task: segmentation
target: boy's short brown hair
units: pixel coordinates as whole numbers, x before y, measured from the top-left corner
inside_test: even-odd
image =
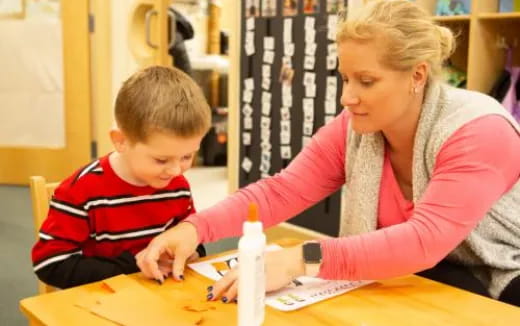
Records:
[[[160,66],[152,66],[137,72],[124,82],[118,93],[115,105],[115,118],[118,126],[132,142],[146,142],[148,136],[153,132],[163,132],[182,137],[191,137],[205,134],[209,130],[211,121],[211,112],[208,104],[199,86],[185,73],[175,68]]]

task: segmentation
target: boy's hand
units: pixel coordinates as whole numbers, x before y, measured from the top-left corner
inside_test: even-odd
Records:
[[[195,253],[198,245],[198,235],[195,226],[187,222],[181,222],[176,226],[166,231],[153,239],[148,246],[136,255],[137,264],[144,276],[150,278],[155,279],[162,283],[164,280],[164,276],[159,265],[161,258],[168,256],[173,258],[172,268],[173,276],[176,280],[180,280],[184,279],[183,273],[186,261]]]

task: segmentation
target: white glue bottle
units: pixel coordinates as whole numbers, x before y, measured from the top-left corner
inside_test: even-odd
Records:
[[[243,225],[243,235],[240,239],[238,245],[239,254],[238,259],[238,268],[239,272],[238,285],[238,326],[258,326],[263,324],[265,311],[265,276],[264,255],[266,244],[266,238],[264,233],[262,224],[259,220],[258,213],[258,209],[256,203],[250,203],[247,220]]]

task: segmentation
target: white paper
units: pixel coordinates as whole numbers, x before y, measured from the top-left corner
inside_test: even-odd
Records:
[[[312,110],[306,109],[308,110],[304,110],[304,117],[303,121],[313,123],[314,119],[314,112],[313,108]]]
[[[269,102],[266,102],[262,103],[262,114],[265,116],[269,116],[271,113],[271,103]]]
[[[250,56],[254,54],[255,52],[255,47],[253,43],[250,43],[246,42],[245,47],[245,52],[247,56]]]
[[[292,95],[284,95],[282,98],[282,105],[285,107],[292,107],[293,103],[293,100]]]
[[[305,96],[310,98],[314,98],[316,95],[316,85],[314,84],[309,85],[305,86]]]
[[[275,41],[274,37],[273,37],[267,36],[269,37],[264,37],[264,50],[274,50],[275,46]]]
[[[242,144],[246,146],[247,146],[251,145],[251,133],[247,132],[243,132],[242,135]]]
[[[328,44],[328,55],[337,55],[337,44],[335,43],[332,43]]]
[[[280,135],[280,144],[282,145],[286,145],[290,144],[291,138],[291,134],[287,132],[281,132]]]
[[[288,66],[290,69],[292,66],[292,60],[290,56],[283,56],[282,59],[282,64]]]
[[[336,35],[337,33],[336,28],[329,28],[327,34],[327,36],[328,40],[335,41],[336,39]]]
[[[265,91],[269,91],[270,89],[271,83],[271,79],[269,78],[263,77],[262,80],[262,89],[267,90]]]
[[[243,120],[244,123],[243,128],[245,130],[251,130],[253,125],[253,120],[251,116],[245,116]]]
[[[251,17],[246,19],[246,29],[247,31],[251,31],[254,30],[255,26],[255,18],[253,17]]]
[[[327,56],[327,69],[330,70],[335,70],[337,65],[337,56],[329,56],[331,55]]]
[[[281,115],[281,120],[290,120],[291,116],[290,109],[289,107],[281,107],[280,113]]]
[[[305,19],[305,29],[308,30],[313,30],[314,32],[315,26],[315,18],[310,16],[307,16]]]
[[[336,296],[342,294],[373,282],[374,281],[330,281],[317,278],[305,277],[299,277],[288,286],[280,290],[273,292],[267,294],[265,300],[266,305],[282,311],[292,311]],[[234,268],[238,262],[238,254],[236,253],[201,262],[188,264],[188,267],[200,274],[215,281],[220,279],[228,270],[217,271],[212,264],[218,262],[225,262],[229,269]],[[289,155],[283,159],[290,159],[290,146],[282,146],[281,154]],[[280,250],[282,248],[274,244],[266,247],[266,251]],[[267,165],[259,168],[262,171],[267,169]],[[267,176],[267,172],[264,172]]]
[[[314,30],[306,30],[305,33],[305,42],[308,43],[315,43],[316,37],[316,31]]]
[[[270,143],[269,139],[266,139],[261,141],[260,146],[263,152],[264,151],[270,152],[272,148],[272,144]]]
[[[309,85],[313,85],[317,84],[315,82],[316,74],[311,72],[305,72],[304,74],[303,81],[303,85],[305,86]]]
[[[284,84],[286,83],[282,84],[282,96],[292,96],[292,86],[289,84]]]
[[[314,70],[315,66],[315,57],[313,56],[305,56],[304,61],[304,69],[307,70]]]
[[[264,161],[260,163],[260,167],[259,170],[265,174],[267,174],[269,171],[271,167],[271,166],[270,162],[266,161]]]
[[[303,111],[305,112],[314,111],[314,100],[312,99],[304,98],[303,101]]]
[[[295,44],[293,43],[286,43],[284,46],[284,55],[287,56],[293,56],[295,52]]]
[[[269,92],[264,91],[263,93],[262,91],[262,103],[271,103],[272,94]]]
[[[269,65],[265,65],[265,63],[262,67],[262,76],[267,78],[271,77],[271,66]]]
[[[275,55],[274,52],[275,51],[266,50],[265,52],[264,50],[263,61],[266,63],[273,64]]]
[[[284,25],[283,36],[284,44],[292,43],[292,20],[291,18],[288,18],[284,19]]]
[[[336,103],[337,102],[328,100],[328,101],[325,102],[325,113],[328,114],[336,114],[337,110],[336,105]]]
[[[253,108],[247,103],[245,103],[242,108],[242,112],[244,115],[245,116],[251,116],[253,112]]]
[[[253,98],[253,92],[251,90],[247,90],[247,89],[243,91],[243,101],[247,103],[251,103]]]
[[[317,43],[306,43],[305,48],[305,54],[309,56],[315,56],[317,47]]]
[[[248,78],[244,80],[244,88],[248,90],[254,90],[254,79],[252,78]]]
[[[255,35],[254,31],[247,31],[245,37],[245,42],[247,43],[254,44],[255,36]]]
[[[303,135],[306,136],[312,136],[313,132],[314,123],[306,121],[303,125]]]
[[[291,121],[289,120],[282,120],[284,121],[280,121],[280,131],[281,133],[285,132],[290,134],[291,130]]]
[[[281,158],[284,159],[290,159],[292,156],[292,151],[290,146],[281,146],[280,149]]]
[[[303,136],[302,139],[302,148],[305,147],[311,142],[312,138],[309,136]]]
[[[334,87],[332,88],[337,89],[337,81],[338,81],[336,76],[328,76],[326,80],[327,86],[328,87]]]
[[[271,120],[270,118],[266,116],[262,116],[261,119],[261,125],[260,123],[261,128],[265,129],[269,129],[271,124]]]
[[[244,171],[248,173],[250,172],[253,164],[251,160],[247,157],[244,157],[243,161],[242,162],[241,166]],[[198,272],[202,274],[200,271],[196,271]],[[217,271],[213,268],[215,271],[215,272]],[[211,264],[210,266],[212,267]]]
[[[261,140],[264,142],[266,142],[270,140],[271,132],[269,129],[261,129],[260,132]]]

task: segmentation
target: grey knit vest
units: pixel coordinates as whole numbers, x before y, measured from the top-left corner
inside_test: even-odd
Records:
[[[469,267],[476,277],[485,284],[493,297],[497,298],[510,281],[520,274],[520,180],[493,205],[478,225],[463,242],[448,255],[447,259]],[[457,130],[465,124],[484,115],[496,114],[502,116],[514,126],[520,137],[520,127],[499,103],[490,97],[480,93],[458,89],[434,81],[427,89],[416,133],[414,146],[412,179],[414,203],[418,202],[425,191],[431,177],[437,153],[446,140]],[[384,156],[384,139],[381,133],[357,134],[349,125],[347,133],[347,144],[345,164],[346,181],[343,197],[343,210],[341,218],[340,236],[356,235],[377,229],[378,203]]]

